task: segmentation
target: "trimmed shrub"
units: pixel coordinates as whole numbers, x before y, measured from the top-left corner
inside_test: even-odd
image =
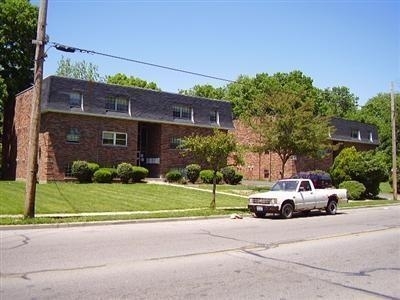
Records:
[[[148,169],[147,169],[143,167],[137,166],[133,166],[132,169],[132,175],[131,177],[133,182],[140,182],[147,177],[149,173]]]
[[[186,167],[186,176],[189,181],[190,182],[194,184],[198,179],[200,175],[201,168],[200,165],[196,164],[191,164],[187,166]]]
[[[111,169],[104,168],[100,168],[102,169],[98,169],[93,175],[93,178],[94,182],[101,183],[111,183],[113,178],[112,176],[113,176],[110,170]]]
[[[380,183],[388,180],[388,175],[386,163],[386,155],[382,152],[376,151],[359,152],[353,147],[343,149],[335,159],[333,165],[330,169],[330,174],[335,185],[339,185],[342,181],[357,181],[362,183],[366,187],[365,196],[369,198],[375,198],[379,193],[379,187]]]
[[[128,183],[131,178],[132,178],[133,174],[133,168],[131,164],[129,163],[120,163],[117,167],[117,174],[119,178],[120,178],[122,183]]]
[[[118,177],[117,169],[115,168],[102,168],[100,169],[108,170],[111,174],[112,179],[116,178],[117,177]]]
[[[236,172],[236,170],[232,167],[226,167],[220,170],[223,175],[223,178],[224,182],[228,184],[235,185],[239,184],[243,178],[243,175],[240,174]]]
[[[365,186],[361,183],[357,181],[343,181],[339,186],[339,188],[342,188],[347,189],[347,195],[349,200],[357,200],[364,199],[364,194],[366,190]]]
[[[179,182],[182,178],[183,177],[181,173],[177,170],[171,170],[166,174],[166,178],[167,182]]]
[[[212,170],[202,170],[200,173],[200,178],[203,183],[209,184],[213,184],[214,171]],[[216,175],[216,184],[218,184],[222,181],[223,177],[223,175],[221,172],[217,172]]]
[[[88,183],[92,181],[92,173],[87,162],[85,161],[78,160],[73,162],[71,170],[72,172],[72,176],[76,177],[78,179],[79,183]]]
[[[88,166],[91,172],[92,176],[93,176],[96,171],[100,169],[100,167],[97,163],[89,162],[88,161]]]
[[[236,185],[240,183],[242,181],[243,177],[243,175],[239,173],[235,173],[234,177],[231,182],[230,184],[232,185]]]

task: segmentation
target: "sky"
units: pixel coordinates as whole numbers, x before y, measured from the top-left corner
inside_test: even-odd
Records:
[[[348,87],[353,94],[358,97],[360,107],[379,93],[389,93],[393,81],[397,93],[400,89],[400,0],[362,1],[355,0],[331,1],[274,0],[185,1],[85,0],[48,0],[46,33],[49,37],[49,41],[92,51],[208,75],[234,81],[241,75],[254,76],[259,73],[273,74],[298,70],[313,79],[314,85],[322,89],[340,86]],[[73,62],[84,61],[96,65],[101,76],[122,73],[156,83],[163,91],[176,92],[181,89],[188,89],[198,84],[210,84],[217,88],[228,82],[173,71],[95,54],[60,52],[49,44],[44,69],[44,76],[55,75],[61,57],[68,58]],[[39,5],[40,0],[34,0],[32,4]]]

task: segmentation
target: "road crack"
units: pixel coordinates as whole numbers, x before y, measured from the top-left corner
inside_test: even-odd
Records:
[[[0,278],[20,278],[26,280],[31,280],[30,276],[34,274],[48,273],[51,272],[58,272],[79,271],[92,269],[101,268],[108,266],[105,264],[101,265],[87,266],[82,267],[70,268],[50,269],[46,269],[21,273],[0,273]]]

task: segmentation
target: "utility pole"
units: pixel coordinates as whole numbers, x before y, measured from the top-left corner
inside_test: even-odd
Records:
[[[392,136],[392,184],[393,196],[393,200],[397,200],[397,161],[396,163],[397,157],[397,151],[396,124],[396,107],[395,103],[394,86],[394,82],[392,82],[391,85],[391,114]]]
[[[41,109],[41,95],[43,76],[43,65],[45,57],[46,32],[47,6],[47,0],[41,0],[39,10],[37,29],[37,38],[33,42],[36,46],[34,69],[34,80],[33,97],[31,106],[30,125],[29,133],[28,158],[25,205],[24,218],[34,218],[35,214],[35,201],[38,166],[38,159],[39,137]]]

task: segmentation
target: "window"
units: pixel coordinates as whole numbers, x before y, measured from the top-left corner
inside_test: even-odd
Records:
[[[368,132],[369,137],[369,141],[372,142],[373,142],[373,135],[371,131]]]
[[[78,128],[70,128],[69,132],[67,133],[66,140],[69,143],[79,143],[80,135]]]
[[[219,112],[215,110],[216,111],[210,111],[210,122],[216,124],[220,125],[219,124]]]
[[[192,110],[190,107],[186,106],[174,106],[173,109],[173,118],[176,119],[188,120],[192,120]]]
[[[311,187],[309,182],[307,181],[302,181],[300,185],[300,192],[301,190],[306,191],[311,191]]]
[[[126,98],[120,97],[110,97],[106,99],[105,107],[106,109],[107,110],[119,112],[128,112],[128,105],[129,107],[128,101]]]
[[[357,129],[351,129],[351,138],[361,140],[361,138],[360,131]]]
[[[72,92],[70,93],[69,94],[69,104],[70,108],[71,108],[75,107],[82,108],[82,103],[83,97],[82,93],[78,92]]]
[[[72,164],[74,163],[69,163],[65,165],[64,168],[64,173],[65,177],[72,177]]]
[[[127,134],[125,133],[111,132],[107,131],[103,131],[102,136],[102,143],[103,145],[120,146],[127,146]]]
[[[172,137],[170,143],[170,149],[176,149],[182,144],[183,140],[182,138],[174,137]]]

